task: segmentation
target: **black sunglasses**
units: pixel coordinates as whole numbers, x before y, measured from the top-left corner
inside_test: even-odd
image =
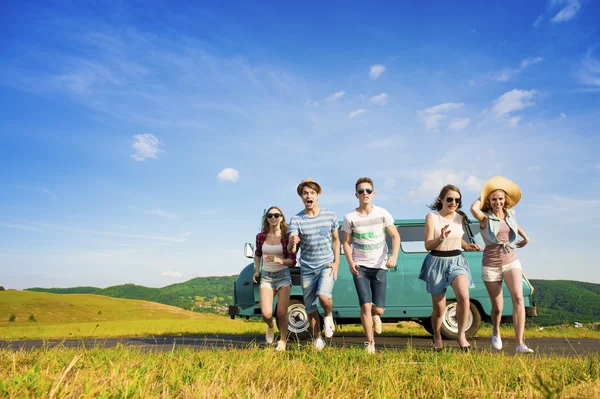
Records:
[[[265,216],[269,219],[273,218],[277,218],[281,217],[281,214],[279,213],[269,213]]]
[[[357,191],[358,194],[361,195],[362,195],[366,190],[367,194],[371,194],[373,193],[373,189],[372,188],[368,188],[364,189],[363,188],[359,188]]]
[[[454,201],[458,204],[462,203],[461,202],[461,198],[457,198],[447,197],[446,200],[447,203],[452,203]]]

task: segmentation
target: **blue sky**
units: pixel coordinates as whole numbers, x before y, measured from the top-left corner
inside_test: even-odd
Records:
[[[323,185],[322,206],[334,210],[340,219],[357,204],[353,194],[356,178],[369,175],[376,182],[376,203],[388,209],[395,218],[422,218],[443,184],[457,184],[468,206],[478,195],[483,181],[498,174],[515,180],[524,191],[517,218],[532,242],[518,253],[530,278],[579,280],[600,283],[600,269],[594,249],[600,238],[600,57],[600,2],[589,0],[552,0],[548,1],[444,2],[413,3],[399,2],[222,2],[176,5],[169,2],[37,1],[3,3],[0,27],[0,284],[13,288],[86,285],[103,287],[125,283],[162,286],[200,276],[236,274],[248,261],[242,254],[243,243],[253,241],[264,208],[277,203],[288,217],[303,208],[294,187],[307,176]]]

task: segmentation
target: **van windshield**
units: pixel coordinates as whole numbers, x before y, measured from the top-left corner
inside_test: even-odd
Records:
[[[404,253],[426,253],[424,242],[424,225],[419,225],[417,226],[399,226],[398,228],[401,238],[401,248]],[[463,238],[467,243],[478,243],[483,249],[484,245],[480,231],[480,227],[478,223],[470,223],[468,229],[466,229]],[[388,248],[391,252],[391,238],[387,237]],[[469,229],[472,235],[469,234]]]

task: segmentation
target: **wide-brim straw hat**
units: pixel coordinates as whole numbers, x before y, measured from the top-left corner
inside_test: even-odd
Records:
[[[304,186],[310,183],[313,185],[315,185],[317,188],[317,194],[319,194],[319,196],[322,192],[322,190],[319,184],[310,178],[308,178],[304,180],[297,186],[297,192],[299,196],[302,196],[302,190]]]
[[[520,201],[522,194],[520,187],[512,181],[504,177],[500,176],[495,176],[486,181],[482,189],[480,198],[481,202],[480,208],[482,208],[486,202],[489,195],[494,191],[499,189],[504,191],[509,198],[513,206],[517,204]]]

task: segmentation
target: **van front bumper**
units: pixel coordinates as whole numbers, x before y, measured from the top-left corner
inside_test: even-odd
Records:
[[[526,317],[537,317],[538,315],[538,309],[537,305],[534,304],[533,306],[529,306],[525,308],[526,312]]]

